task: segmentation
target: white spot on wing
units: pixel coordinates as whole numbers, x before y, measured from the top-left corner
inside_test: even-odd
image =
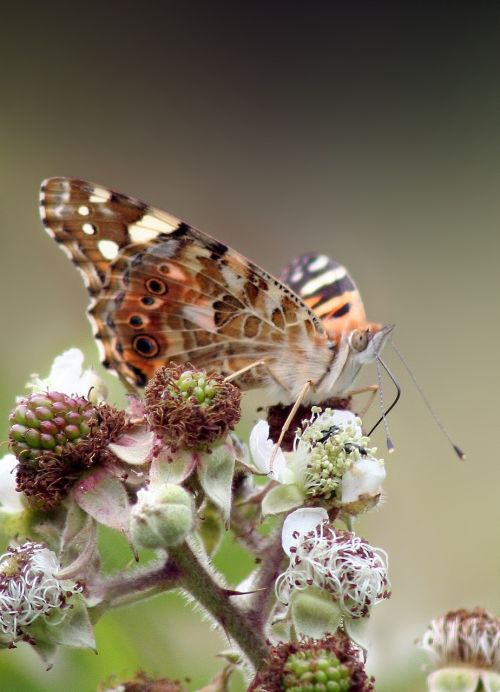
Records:
[[[329,258],[328,257],[324,255],[319,255],[314,261],[310,263],[308,269],[313,272],[316,271],[323,269],[328,263],[329,262]]]
[[[90,210],[88,206],[84,205],[81,205],[78,209],[78,213],[82,216],[87,216],[90,214]]]
[[[111,197],[111,193],[110,191],[100,187],[95,187],[92,193],[89,198],[90,203],[100,203],[107,202]]]
[[[93,225],[89,223],[83,223],[82,228],[83,232],[88,235],[94,235],[96,231]]]
[[[345,267],[339,266],[312,279],[303,286],[301,293],[305,296],[314,294],[324,286],[329,285],[345,277],[347,274]]]
[[[99,250],[105,259],[109,260],[113,260],[118,254],[119,248],[118,244],[114,241],[110,240],[100,240],[97,244]]]
[[[290,279],[292,282],[296,282],[301,280],[303,276],[303,273],[301,269],[298,269],[294,271],[290,278]]]

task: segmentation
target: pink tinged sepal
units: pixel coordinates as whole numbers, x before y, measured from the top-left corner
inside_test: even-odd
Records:
[[[292,485],[277,485],[266,494],[262,502],[262,512],[263,516],[280,514],[291,510],[301,506],[304,501],[304,493],[300,490],[298,486]]]
[[[111,475],[101,468],[96,468],[84,476],[78,483],[73,491],[73,497],[79,506],[98,522],[113,529],[126,533],[129,524],[130,508],[127,494],[123,484],[119,479]]]
[[[198,475],[200,483],[207,497],[221,510],[224,522],[228,524],[230,515],[232,496],[232,483],[236,458],[236,452],[230,437],[228,436],[225,441],[211,448],[210,452],[204,452],[199,454],[198,466]]]
[[[466,667],[451,667],[435,671],[428,676],[427,683],[429,692],[474,692],[478,689],[481,676],[479,671],[475,669]],[[483,686],[486,692],[492,692],[500,689],[500,684],[496,687],[486,686],[483,679]]]
[[[120,460],[131,465],[142,465],[146,463],[150,460],[153,446],[154,434],[146,428],[142,426],[137,426],[136,428],[126,432],[114,443],[110,443],[108,447]]]
[[[310,587],[303,590],[294,590],[291,596],[290,611],[293,624],[296,632],[304,636],[320,639],[328,633],[335,634],[342,621],[342,613],[340,609],[330,596],[320,589],[315,587]]]
[[[99,564],[99,556],[97,550],[97,526],[95,520],[73,501],[69,506],[66,516],[66,520],[63,532],[61,550],[59,558],[61,566],[56,575],[58,579],[84,579],[88,581],[89,577],[97,573]]]
[[[282,534],[282,543],[283,549],[287,555],[291,554],[291,548],[300,540],[300,536],[308,533],[313,530],[319,525],[328,520],[328,512],[323,508],[302,508],[296,510],[286,517],[283,525]]]
[[[174,484],[181,484],[192,474],[196,467],[198,460],[198,454],[188,450],[180,452],[174,453],[168,447],[164,447],[157,456],[154,457],[151,463],[149,474],[151,485]]]

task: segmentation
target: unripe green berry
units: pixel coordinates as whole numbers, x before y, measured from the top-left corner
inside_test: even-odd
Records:
[[[283,689],[317,692],[348,692],[350,684],[350,676],[348,668],[340,662],[335,654],[327,650],[306,650],[290,655],[284,666]]]
[[[94,408],[91,403],[82,397],[73,397],[57,392],[48,392],[43,394],[37,393],[24,398],[12,411],[9,418],[11,425],[9,432],[10,446],[12,451],[21,462],[32,462],[48,453],[52,455],[61,455],[68,449],[67,444],[77,442],[89,435],[91,419],[94,415]]]
[[[130,531],[133,541],[137,546],[151,549],[166,548],[178,545],[184,541],[193,528],[194,520],[194,504],[192,496],[182,487],[174,484],[168,484],[148,489],[139,491],[137,504],[132,509],[130,524]]]

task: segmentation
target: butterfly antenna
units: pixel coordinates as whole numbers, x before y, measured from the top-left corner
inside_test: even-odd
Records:
[[[400,398],[401,392],[399,385],[395,378],[381,358],[377,355],[376,362],[380,406],[382,414],[376,424],[371,429],[368,434],[369,437],[381,423],[383,423],[386,436],[386,445],[389,453],[394,452],[394,445],[390,436],[388,424],[386,418],[389,413],[394,407]],[[385,410],[385,406],[383,389],[380,368],[380,364],[385,369],[396,388],[396,397],[387,410]]]
[[[410,377],[421,397],[423,401],[437,425],[452,447],[459,458],[462,460],[466,460],[466,455],[459,446],[455,444],[446,428],[436,413],[426,395],[416,379],[412,369],[395,344],[391,341],[391,345],[403,365],[407,371]]]

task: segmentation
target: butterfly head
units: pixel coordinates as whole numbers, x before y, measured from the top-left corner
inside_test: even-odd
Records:
[[[349,354],[348,359],[352,362],[360,365],[374,361],[381,352],[388,338],[394,327],[394,325],[383,326],[376,323],[370,323],[365,326],[354,329],[350,332],[347,338],[347,342],[349,347]]]

